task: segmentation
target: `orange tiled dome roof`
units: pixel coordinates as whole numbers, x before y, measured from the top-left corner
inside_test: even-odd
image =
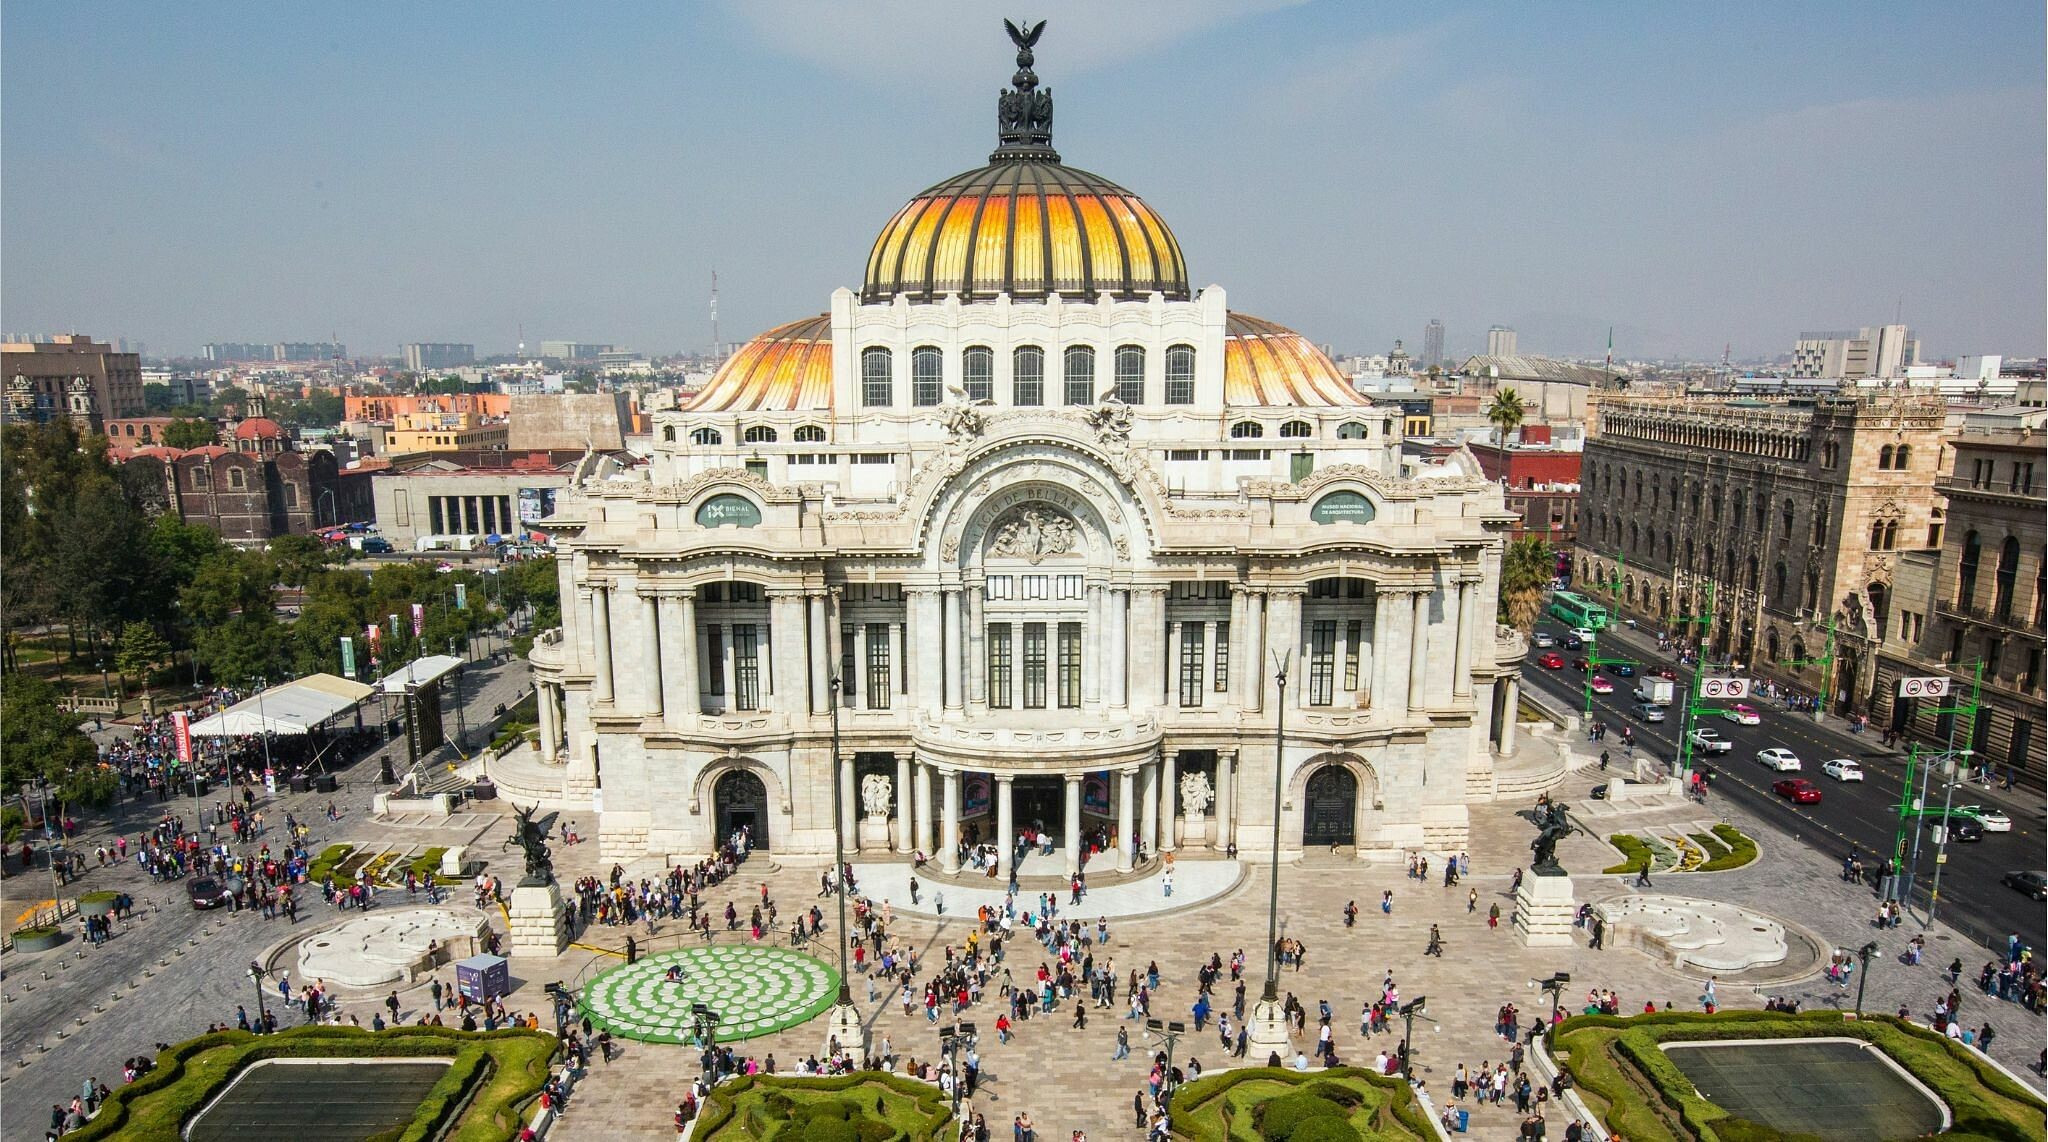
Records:
[[[234,438],[240,440],[263,438],[282,438],[285,434],[283,428],[275,421],[266,417],[250,417],[239,422],[233,432]]]
[[[1228,317],[1225,330],[1224,399],[1227,406],[1345,406],[1369,404],[1321,350],[1300,333],[1263,319],[1233,312]]]
[[[990,165],[952,177],[919,193],[887,223],[871,248],[862,293],[864,302],[884,301],[899,294],[926,301],[957,293],[964,300],[986,300],[1005,293],[1022,300],[1056,294],[1091,300],[1099,294],[1138,299],[1159,291],[1172,301],[1191,297],[1184,257],[1173,234],[1152,208],[1131,192],[1099,176],[1060,163],[1053,157],[1021,157],[1000,154]]]
[[[829,410],[832,406],[832,342],[829,316],[819,315],[784,324],[760,334],[729,358],[683,409],[698,412]]]

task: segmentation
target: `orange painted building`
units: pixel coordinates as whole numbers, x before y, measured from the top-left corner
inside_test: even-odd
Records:
[[[345,420],[391,423],[401,414],[423,413],[432,414],[470,413],[479,418],[502,418],[509,415],[511,396],[503,393],[409,394],[348,395],[344,398]]]

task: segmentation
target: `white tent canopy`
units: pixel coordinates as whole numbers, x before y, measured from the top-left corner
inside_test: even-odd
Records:
[[[375,692],[373,687],[328,674],[316,674],[268,689],[190,726],[193,736],[226,737],[262,734],[303,734],[331,718],[350,709]]]
[[[463,658],[446,655],[433,655],[416,659],[400,669],[393,671],[380,681],[380,686],[385,693],[394,695],[403,694],[409,685],[424,685],[449,673],[462,664]]]

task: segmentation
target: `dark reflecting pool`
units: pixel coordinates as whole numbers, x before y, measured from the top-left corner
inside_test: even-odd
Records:
[[[1710,1043],[1663,1043],[1663,1051],[1706,1099],[1735,1115],[1786,1132],[1806,1133],[1847,1142],[1885,1142],[1933,1134],[1945,1128],[1943,1108],[1876,1049],[1854,1040],[1795,1040]]]
[[[263,1060],[251,1065],[186,1127],[185,1137],[193,1142],[251,1142],[256,1139],[289,1139],[293,1142],[356,1142],[409,1122],[427,1092],[442,1078],[451,1060],[433,1058],[416,1060]]]

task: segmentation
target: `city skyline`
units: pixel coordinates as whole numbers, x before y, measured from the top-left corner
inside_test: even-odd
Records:
[[[1844,7],[1698,14],[1593,6],[1550,19],[1506,5],[1413,15],[1255,1],[1191,5],[1164,22],[1143,9],[1051,4],[1037,69],[1060,98],[1059,146],[1068,162],[1130,186],[1177,230],[1196,282],[1231,281],[1234,307],[1288,316],[1310,338],[1350,352],[1382,352],[1441,317],[1450,359],[1481,351],[1489,325],[1515,327],[1523,352],[1598,356],[1613,325],[1617,357],[1778,357],[1804,329],[1905,323],[1931,357],[2043,351],[2040,11],[1993,7],[1860,20]],[[710,347],[710,273],[717,268],[727,342],[811,311],[825,290],[858,283],[868,241],[906,196],[981,159],[994,140],[991,77],[1008,69],[995,11],[896,5],[864,17],[785,3],[577,14],[477,7],[167,14],[145,7],[10,9],[3,59],[8,328],[131,338],[172,356],[227,339],[340,340],[364,356],[395,356],[407,341],[469,341],[485,356],[572,335],[662,354]]]

